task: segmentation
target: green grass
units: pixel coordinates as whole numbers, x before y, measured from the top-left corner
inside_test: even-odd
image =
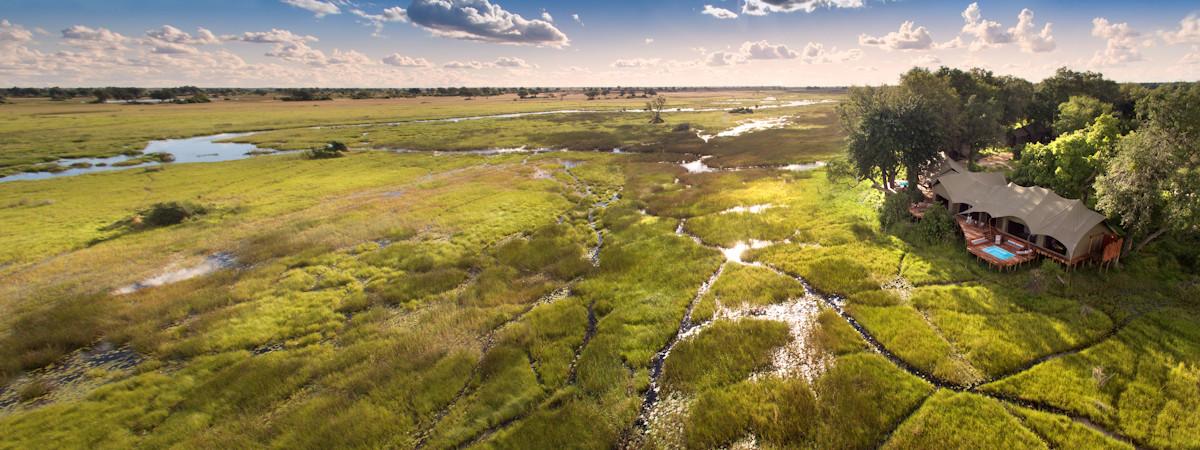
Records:
[[[876,307],[852,305],[848,310],[867,328],[875,331],[876,338],[889,349],[893,349],[899,357],[938,378],[960,384],[971,384],[982,380],[982,376],[970,364],[957,354],[952,345],[940,336],[938,332],[925,323],[920,312],[909,306]]]
[[[790,341],[787,325],[781,322],[747,319],[734,321],[720,320],[705,328],[696,335],[683,340],[674,348],[663,369],[662,381],[666,392],[678,391],[690,393],[731,384],[769,367],[774,350]]]
[[[1023,427],[1018,419],[1008,414],[1002,403],[975,394],[950,392],[943,390],[937,392],[923,404],[920,410],[901,425],[890,438],[884,448],[893,449],[918,448],[982,448],[1035,449],[1048,447],[1035,433]]]
[[[459,97],[426,97],[407,99],[338,100],[326,102],[280,102],[269,98],[251,97],[200,104],[128,105],[71,103],[42,100],[20,100],[0,107],[5,113],[5,120],[0,121],[0,141],[7,143],[0,151],[0,174],[28,169],[59,158],[111,156],[143,149],[149,140],[198,136],[222,133],[290,129],[289,134],[295,134],[292,149],[307,136],[321,133],[308,129],[314,126],[381,123],[539,111],[580,109],[608,111],[642,108],[645,99],[606,99],[588,101],[579,93],[563,99],[538,98],[519,101],[512,95],[465,100]],[[741,92],[701,92],[667,93],[669,108],[694,107],[698,108],[733,107],[719,103],[733,96],[778,97],[781,101],[837,98],[838,93],[799,92],[766,92],[758,95]],[[575,143],[588,138],[587,131],[573,127],[557,132],[558,141]],[[720,126],[729,119],[703,119],[713,126]],[[641,114],[629,114],[642,119]]]
[[[804,295],[803,286],[796,280],[782,276],[765,268],[746,265],[728,265],[718,280],[693,308],[692,320],[697,323],[711,320],[719,307],[734,309],[745,307],[760,307],[783,302],[789,299],[798,298]]]
[[[1063,416],[1038,411],[1011,405],[1006,405],[1008,411],[1021,420],[1026,427],[1041,437],[1054,447],[1063,448],[1121,449],[1132,449],[1134,446],[1110,438],[1097,431]]]
[[[1200,407],[1200,373],[1196,370],[1200,348],[1200,337],[1195,328],[1196,312],[1171,309],[1148,314],[1137,319],[1114,337],[1092,348],[1041,364],[1028,371],[987,386],[987,389],[1044,402],[1090,418],[1149,445],[1160,447],[1186,448],[1200,444],[1194,415],[1183,412]]]

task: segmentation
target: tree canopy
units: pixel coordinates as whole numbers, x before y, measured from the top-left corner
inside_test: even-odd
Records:
[[[1046,144],[1036,143],[1027,145],[1022,152],[1021,164],[1013,174],[1013,181],[1023,185],[1036,185],[1048,188],[1064,197],[1088,200],[1092,199],[1092,183],[1104,169],[1109,159],[1113,156],[1120,133],[1117,119],[1111,114],[1105,114],[1098,117],[1085,128],[1065,134]]]
[[[1167,86],[1156,89],[1137,104],[1138,113],[1145,121],[1138,130],[1121,138],[1114,157],[1106,165],[1106,173],[1097,178],[1095,185],[1100,210],[1117,219],[1129,234],[1128,248],[1136,252],[1165,233],[1172,231],[1191,233],[1200,232],[1200,85],[1192,84],[1188,86]]]
[[[946,143],[947,128],[942,111],[937,107],[946,103],[946,98],[929,98],[916,92],[941,92],[949,87],[936,78],[926,77],[926,73],[914,76],[917,91],[907,87],[874,87],[852,88],[849,100],[840,107],[841,121],[848,134],[849,154],[858,178],[875,180],[879,177],[886,188],[893,189],[901,168],[905,170],[912,197],[920,195],[916,187],[919,175],[938,160],[939,151]]]
[[[1078,95],[1072,96],[1068,101],[1059,105],[1057,118],[1054,123],[1053,128],[1056,134],[1061,135],[1085,128],[1101,115],[1113,113],[1113,105],[1099,100],[1091,96]]]

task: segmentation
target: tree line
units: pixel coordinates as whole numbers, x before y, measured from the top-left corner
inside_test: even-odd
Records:
[[[720,88],[650,87],[594,87],[574,88],[552,87],[465,87],[406,88],[203,88],[192,86],[165,88],[121,87],[74,88],[54,87],[41,88],[25,87],[13,87],[0,90],[0,98],[48,98],[59,101],[81,98],[89,98],[98,102],[113,101],[134,101],[148,99],[171,101],[202,96],[207,98],[216,97],[272,96],[284,100],[329,100],[335,98],[364,99],[383,98],[446,97],[487,97],[514,94],[523,99],[572,94],[582,94],[589,99],[612,96],[634,98],[652,98],[660,91],[669,92],[715,90]],[[723,88],[730,89],[751,89],[747,88]]]
[[[861,180],[872,180],[886,190],[897,192],[905,179],[910,202],[920,200],[921,194],[916,188],[920,176],[939,164],[943,153],[963,160],[974,169],[981,151],[1010,153],[1016,166],[1008,175],[1015,184],[1044,186],[1067,198],[1079,199],[1104,213],[1126,233],[1126,253],[1135,253],[1165,234],[1200,235],[1200,83],[1119,84],[1096,73],[1060,69],[1052,76],[1037,83],[1010,76],[997,76],[983,69],[962,70],[943,67],[935,71],[916,68],[902,75],[897,86],[851,87],[847,100],[838,108],[841,122],[848,135],[848,170]]]

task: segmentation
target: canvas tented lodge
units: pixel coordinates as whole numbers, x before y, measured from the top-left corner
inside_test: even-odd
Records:
[[[1064,198],[1045,188],[1021,186],[1008,182],[1001,172],[971,172],[957,162],[948,159],[931,181],[929,190],[934,200],[945,206],[956,218],[968,239],[968,249],[988,261],[1002,266],[1009,262],[1025,262],[1040,255],[1070,266],[1088,262],[1109,262],[1119,256],[1122,240],[1107,224],[1104,216],[1088,208],[1083,202]]]

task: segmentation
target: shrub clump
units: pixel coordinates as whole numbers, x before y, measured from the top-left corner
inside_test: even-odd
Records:
[[[323,147],[311,149],[306,152],[305,155],[308,159],[328,159],[341,157],[348,151],[348,147],[343,142],[333,141]]]
[[[935,203],[927,209],[922,219],[915,228],[918,238],[930,245],[941,243],[951,242],[955,234],[956,224],[953,218],[947,209],[939,203]]]
[[[43,379],[38,379],[21,387],[17,393],[21,402],[26,402],[43,397],[49,394],[53,388],[49,382]]]
[[[827,177],[831,182],[838,183],[844,181],[856,182],[855,168],[849,159],[845,157],[839,157],[829,160],[826,167]]]
[[[190,202],[182,202],[170,201],[155,204],[140,214],[141,220],[140,224],[152,227],[159,227],[179,224],[194,217],[206,214],[210,211],[207,207]],[[139,223],[135,218],[135,224]]]
[[[903,193],[886,195],[884,200],[879,210],[879,219],[881,228],[885,230],[891,229],[895,224],[905,223],[909,221],[910,214],[908,210],[909,204],[909,199],[907,195]]]

